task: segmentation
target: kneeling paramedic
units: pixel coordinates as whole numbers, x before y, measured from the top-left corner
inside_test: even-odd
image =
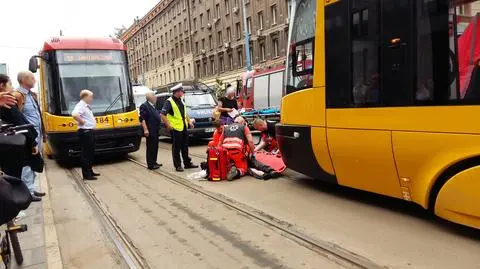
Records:
[[[261,142],[256,146],[255,151],[256,152],[262,150],[273,153],[277,153],[278,151],[278,145],[276,139],[275,124],[276,123],[272,121],[268,121],[261,119],[256,119],[253,123],[253,127],[257,130],[261,132]]]
[[[245,175],[248,171],[248,160],[255,147],[254,145],[252,136],[249,129],[245,124],[245,120],[241,117],[237,117],[234,124],[224,126],[221,142],[221,146],[226,149],[227,149],[229,158],[233,164],[227,175],[227,180],[231,181]]]
[[[161,116],[162,120],[165,124],[167,129],[171,132],[171,136],[173,140],[172,151],[173,163],[176,171],[183,173],[184,169],[181,164],[180,152],[181,153],[185,169],[198,168],[198,166],[192,163],[188,151],[188,134],[187,129],[188,127],[193,128],[193,124],[190,120],[186,112],[186,106],[182,100],[184,93],[183,84],[179,84],[171,89],[172,95],[165,103],[161,112]]]

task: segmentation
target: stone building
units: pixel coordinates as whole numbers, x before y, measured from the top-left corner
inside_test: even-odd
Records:
[[[242,74],[246,69],[244,26],[242,0],[162,0],[141,19],[136,19],[134,24],[124,33],[122,39],[129,48],[129,65],[133,80],[140,83],[144,82],[148,87],[156,88],[180,80],[199,79],[209,85],[214,85],[218,79],[224,82],[233,84],[241,79]],[[270,69],[284,64],[287,46],[288,26],[288,0],[245,0],[247,17],[247,27],[250,39],[250,54],[253,68],[260,70]]]

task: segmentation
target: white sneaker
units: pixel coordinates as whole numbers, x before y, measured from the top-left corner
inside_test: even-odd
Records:
[[[17,221],[21,219],[26,217],[26,213],[24,211],[20,211],[18,215],[15,217],[15,221]]]

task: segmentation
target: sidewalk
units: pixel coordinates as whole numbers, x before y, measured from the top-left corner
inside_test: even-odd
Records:
[[[43,198],[42,202],[32,202],[30,206],[25,212],[26,216],[17,221],[18,224],[25,224],[29,227],[26,232],[18,234],[20,243],[24,257],[24,261],[22,265],[17,265],[13,258],[11,269],[59,269],[63,268],[58,246],[57,238],[51,209],[50,201],[48,196],[48,185],[45,174],[39,174],[40,183],[40,189],[47,193],[47,196]]]

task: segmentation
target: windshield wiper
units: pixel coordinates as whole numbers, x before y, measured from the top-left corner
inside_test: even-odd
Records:
[[[122,93],[120,93],[107,108],[104,112],[104,114],[105,114],[110,111],[113,106],[119,101],[117,100],[123,99],[122,97]]]
[[[123,97],[123,94],[121,85],[120,78],[118,78],[119,89],[120,93],[119,94],[107,108],[104,112],[103,114],[105,114],[111,110],[114,105],[119,101],[117,100],[121,100],[122,108],[123,109],[125,109]]]

